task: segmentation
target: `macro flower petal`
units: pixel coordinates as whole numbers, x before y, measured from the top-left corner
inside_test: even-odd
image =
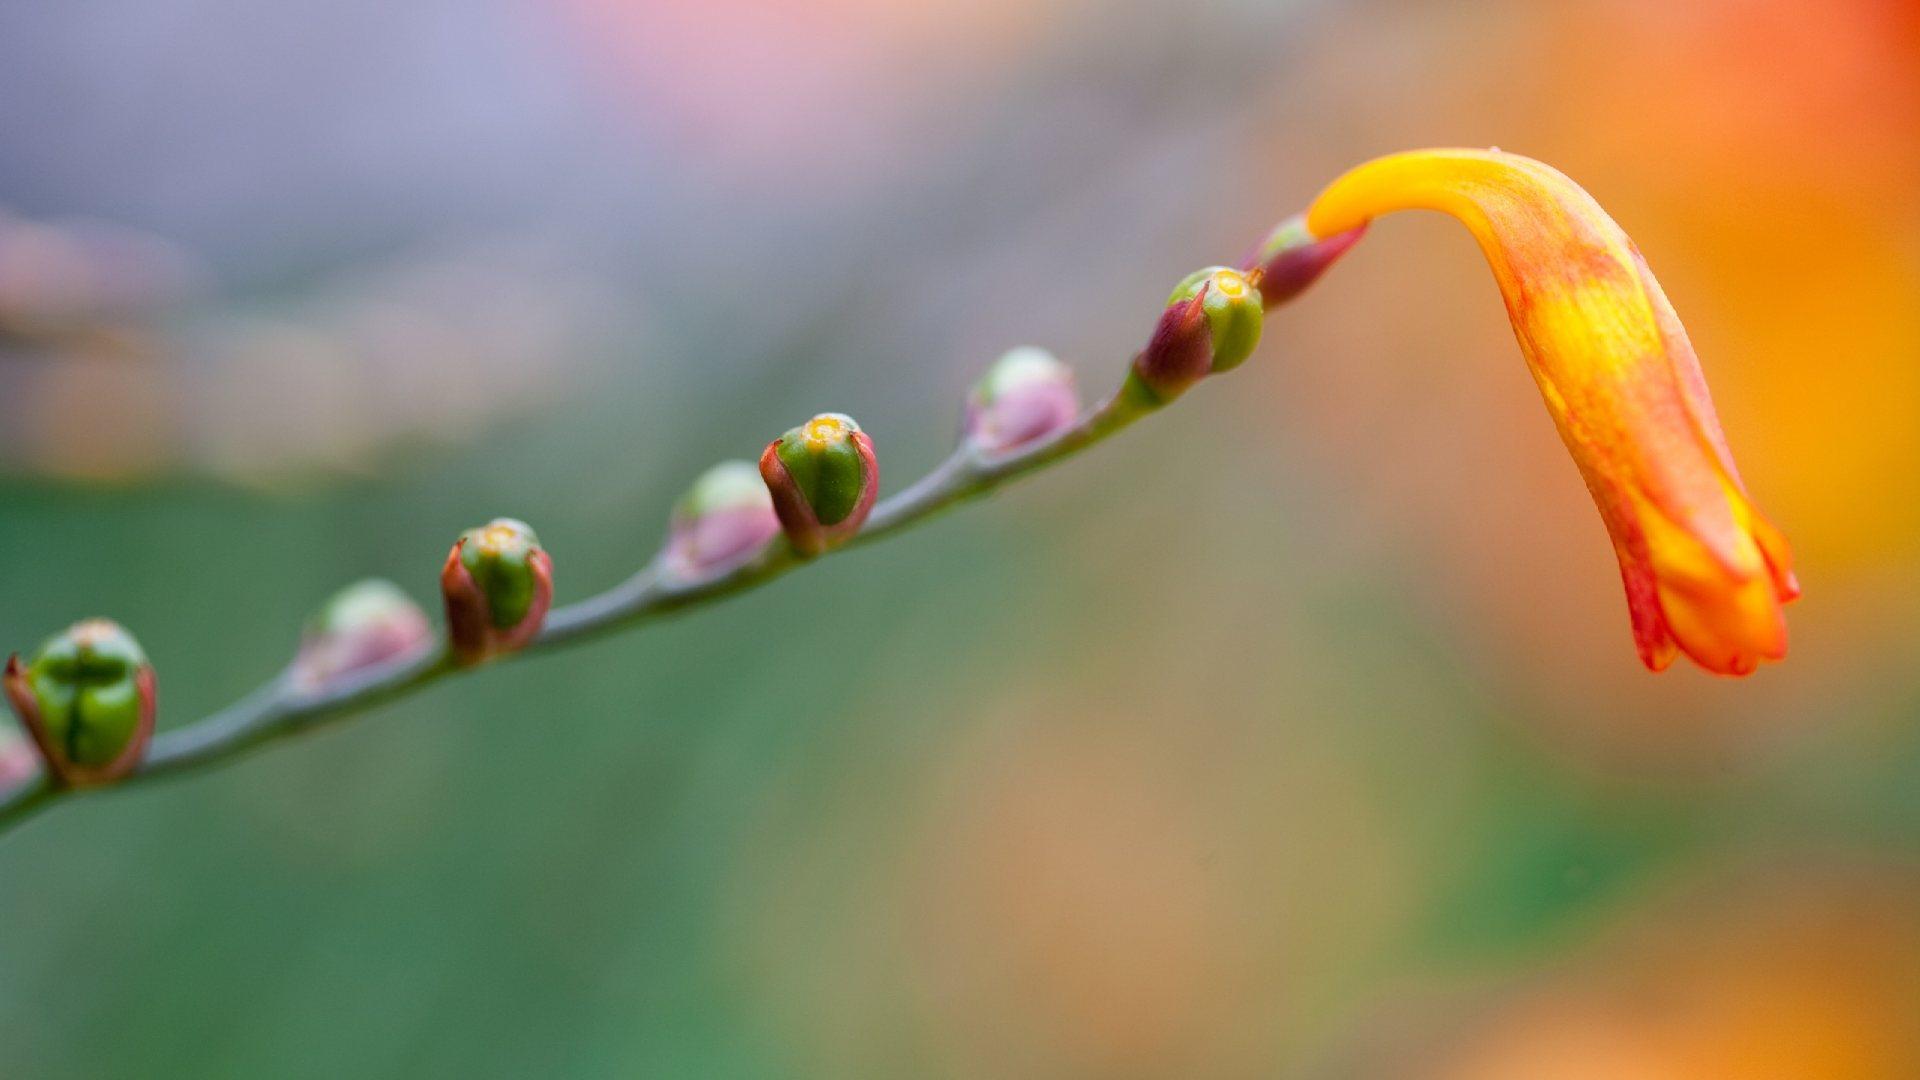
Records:
[[[1358,166],[1329,185],[1309,208],[1305,226],[1321,240],[1349,233],[1385,213],[1406,209],[1432,209],[1456,217],[1474,234],[1501,289],[1515,334],[1546,404],[1609,529],[1626,588],[1636,644],[1647,667],[1660,671],[1681,651],[1710,672],[1740,676],[1786,654],[1787,632],[1781,604],[1799,595],[1787,542],[1752,504],[1730,453],[1691,343],[1660,286],[1631,240],[1591,196],[1563,174],[1539,161],[1496,150],[1439,149],[1394,154]]]

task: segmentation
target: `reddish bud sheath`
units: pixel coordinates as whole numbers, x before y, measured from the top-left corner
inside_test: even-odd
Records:
[[[523,648],[539,633],[552,602],[552,562],[529,526],[511,519],[498,519],[489,525],[466,532],[452,547],[440,578],[450,634],[456,658],[464,665],[477,664]]]
[[[1368,227],[1364,224],[1324,239],[1316,239],[1307,229],[1303,215],[1295,215],[1279,224],[1241,265],[1245,270],[1260,272],[1260,289],[1265,307],[1270,309],[1293,299],[1310,287],[1335,261],[1363,237]]]
[[[849,416],[824,413],[770,443],[760,459],[760,470],[783,530],[795,551],[804,557],[816,557],[857,533],[877,500],[879,472],[874,444]]]

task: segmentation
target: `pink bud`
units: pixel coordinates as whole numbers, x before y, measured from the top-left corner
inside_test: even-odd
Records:
[[[34,778],[39,773],[39,755],[31,741],[16,729],[0,729],[0,798]]]
[[[1260,272],[1260,291],[1265,306],[1270,309],[1294,298],[1310,286],[1342,255],[1362,238],[1366,231],[1366,224],[1319,240],[1306,227],[1304,215],[1295,215],[1280,223],[1242,264],[1244,269]]]
[[[348,673],[368,668],[414,653],[425,646],[433,635],[425,613],[401,590],[389,581],[370,579],[345,588],[326,603],[308,625],[291,671],[295,683],[310,690]]]
[[[716,465],[700,476],[674,509],[665,554],[668,571],[681,579],[701,578],[733,568],[758,551],[782,531],[771,496],[757,467],[751,462],[735,460]]]
[[[972,390],[968,400],[964,427],[967,438],[988,454],[1002,454],[1045,439],[1073,425],[1079,413],[1079,403],[1071,370],[1045,350],[1027,345],[1006,352]]]

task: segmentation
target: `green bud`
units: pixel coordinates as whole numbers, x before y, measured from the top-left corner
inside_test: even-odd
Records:
[[[1187,276],[1173,291],[1146,348],[1135,359],[1125,392],[1146,407],[1156,407],[1172,400],[1209,374],[1228,371],[1245,361],[1258,343],[1263,322],[1263,308],[1258,285],[1259,273],[1245,274],[1227,267],[1211,267]]]
[[[821,414],[770,443],[761,457],[760,470],[783,528],[796,551],[805,556],[817,555],[857,532],[878,497],[878,464],[872,442],[850,417],[836,413]]]
[[[552,563],[531,528],[521,521],[503,518],[464,533],[450,552],[442,574],[442,589],[454,651],[463,663],[473,664],[518,649],[533,639],[543,623],[552,599]]]
[[[126,775],[137,765],[151,737],[157,704],[154,671],[136,640],[116,623],[102,618],[83,621],[44,643],[28,664],[13,655],[7,665],[3,683],[10,703],[39,748],[55,781],[70,786],[107,783]]]
[[[1259,342],[1264,321],[1262,298],[1256,280],[1232,268],[1217,266],[1193,272],[1176,287],[1168,301],[1169,306],[1199,297],[1209,326],[1212,355],[1211,372],[1220,373],[1236,368],[1249,357]]]
[[[861,432],[856,423],[842,414],[825,414],[792,431],[776,443],[777,453],[789,476],[820,525],[832,526],[844,521],[857,507],[866,484],[866,464],[852,436]]]

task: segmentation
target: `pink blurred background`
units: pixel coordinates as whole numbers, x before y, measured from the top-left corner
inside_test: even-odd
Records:
[[[21,643],[77,602],[132,604],[155,656],[253,647],[148,582],[273,536],[330,572],[401,572],[400,541],[325,547],[333,522],[435,538],[482,507],[532,505],[574,550],[572,589],[618,576],[684,479],[819,407],[854,411],[880,443],[891,490],[938,458],[963,389],[1001,348],[1045,343],[1104,391],[1183,272],[1234,256],[1346,166],[1395,148],[1493,144],[1549,161],[1584,184],[1633,235],[1687,323],[1751,492],[1793,542],[1804,587],[1788,661],[1741,682],[1639,669],[1607,539],[1523,369],[1491,281],[1464,231],[1437,215],[1388,218],[1318,287],[1271,319],[1257,359],[1108,449],[914,538],[649,639],[662,644],[447,709],[455,750],[388,758],[392,730],[360,729],[152,799],[152,832],[101,873],[117,887],[195,898],[217,889],[164,855],[187,822],[227,821],[224,846],[314,874],[319,915],[405,939],[473,885],[453,855],[483,826],[490,890],[536,899],[468,916],[436,950],[371,952],[437,989],[404,1031],[325,1060],[372,1074],[491,1061],[489,1006],[521,1017],[518,1063],[567,1075],[1426,1076],[1482,1080],[1900,1078],[1920,1075],[1920,668],[1920,8],[1905,0],[1094,3],[1090,0],[749,0],[320,6],[181,0],[115,16],[102,5],[0,18],[0,130],[17,146],[0,184],[0,457],[14,494],[9,551],[56,549],[82,519],[121,529],[56,574],[25,558],[0,580]],[[52,946],[14,943],[18,984],[0,1005],[34,1071],[58,1072],[62,1041],[118,1028],[119,1011],[54,1020],[41,986],[81,989]],[[58,820],[6,850],[2,903],[77,940],[96,925],[22,877],[134,802]],[[205,1059],[129,1034],[174,1071],[283,1064],[319,991],[292,989]],[[180,919],[228,951],[189,961],[142,937],[129,989],[196,962],[217,982],[282,936],[214,906]],[[761,620],[842,611],[856,655],[764,655]],[[502,732],[557,702],[591,722],[587,746],[521,745]],[[205,659],[175,723],[241,685]],[[295,575],[256,600],[298,612],[323,586]],[[581,804],[622,825],[601,848],[574,834]],[[338,776],[374,793],[302,816]],[[111,578],[126,549],[149,550],[161,571]],[[581,922],[544,922],[550,889],[582,908]],[[553,968],[504,951],[531,934]],[[830,662],[846,688],[805,694]]]

